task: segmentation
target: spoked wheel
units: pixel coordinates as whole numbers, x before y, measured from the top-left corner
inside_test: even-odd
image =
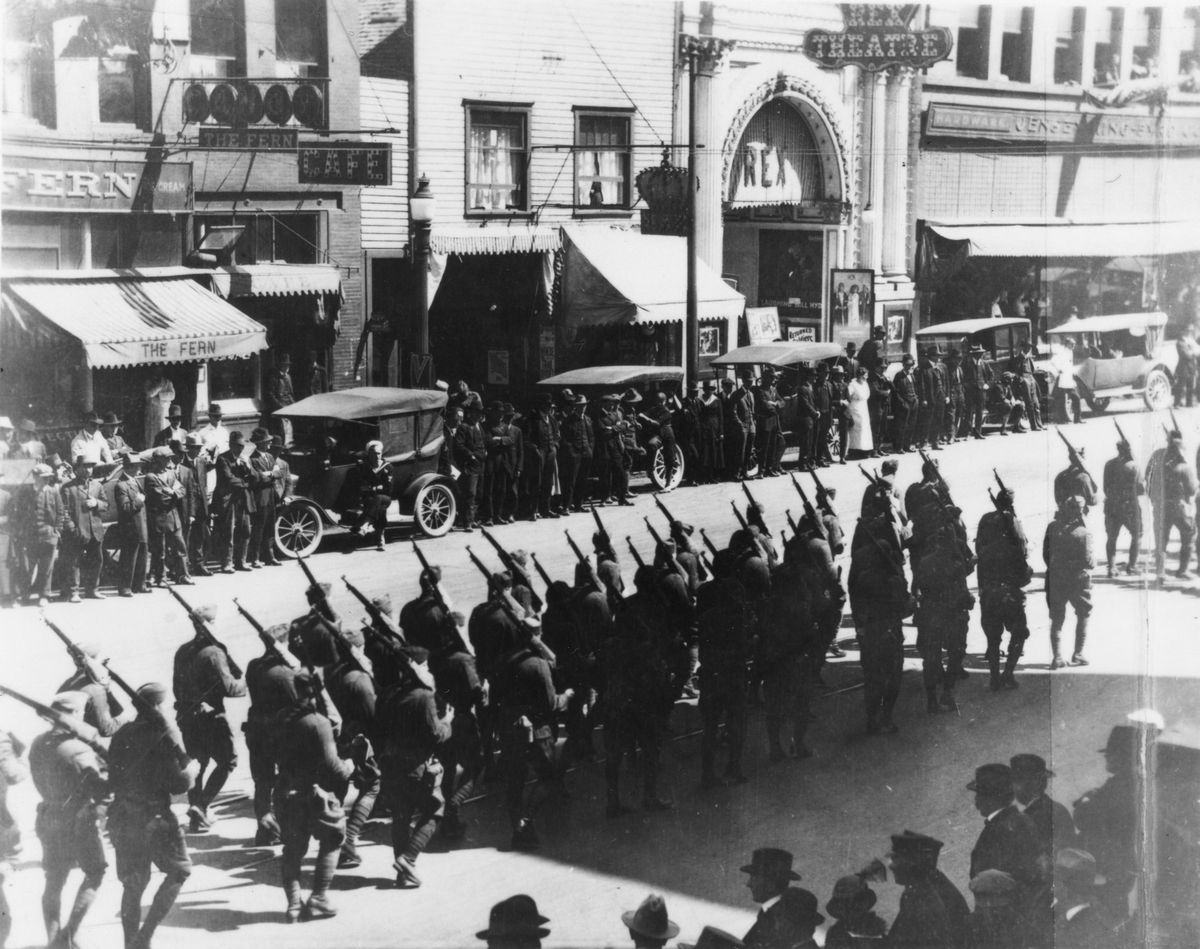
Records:
[[[324,524],[320,513],[313,504],[303,501],[295,501],[281,508],[275,519],[274,531],[275,545],[280,555],[292,559],[308,556],[315,552],[319,546],[324,532]]]
[[[1145,403],[1150,410],[1156,411],[1168,408],[1173,405],[1172,380],[1162,368],[1156,367],[1150,371],[1147,377],[1144,398]]]
[[[838,460],[842,460],[840,452],[840,426],[844,423],[839,419],[833,418],[829,427],[827,438],[828,453],[830,458]]]
[[[440,482],[435,482],[422,487],[414,500],[414,517],[422,532],[428,536],[435,537],[445,535],[452,527],[455,520],[457,507],[455,494],[449,486]]]
[[[677,488],[684,478],[684,459],[682,451],[678,446],[674,447],[675,464],[670,481],[667,481],[665,460],[662,445],[656,448],[648,474],[652,483],[660,490]]]
[[[1101,414],[1107,410],[1110,404],[1110,399],[1093,397],[1089,402],[1089,406],[1094,413]]]

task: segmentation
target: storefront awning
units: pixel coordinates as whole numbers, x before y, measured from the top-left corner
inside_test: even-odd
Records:
[[[217,293],[227,299],[250,297],[315,295],[341,295],[341,280],[339,267],[322,264],[257,264],[218,268],[208,272]]]
[[[563,282],[563,302],[566,322],[576,326],[682,322],[686,314],[687,274],[686,240],[681,237],[650,235],[604,228],[570,228],[564,228],[565,264]],[[745,297],[730,286],[701,261],[697,268],[698,311],[700,320],[713,321],[735,319],[745,311]]]
[[[1090,223],[1054,219],[1049,221],[1002,223],[926,222],[921,233],[917,262],[917,284],[920,289],[933,289],[973,258],[1024,258],[1053,259],[1156,256],[1200,251],[1200,223],[1191,221],[1106,223]]]
[[[430,238],[430,250],[437,255],[493,255],[515,253],[540,253],[557,251],[562,245],[560,228],[556,227],[540,227],[523,225],[510,227],[502,223],[494,223],[489,227],[466,226],[435,227]]]
[[[267,348],[266,329],[186,275],[153,279],[141,273],[101,271],[81,276],[59,276],[5,280],[6,313],[18,312],[44,320],[82,342],[90,368],[115,368],[168,363],[183,363],[245,357]]]

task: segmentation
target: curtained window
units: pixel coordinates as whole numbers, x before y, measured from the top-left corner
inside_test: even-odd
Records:
[[[467,213],[501,214],[528,210],[528,109],[467,106]]]
[[[783,100],[773,100],[762,107],[751,120],[742,136],[731,170],[730,203],[737,206],[810,203],[824,198],[822,166],[816,143],[806,121],[792,105]]]
[[[277,63],[276,73],[281,76],[314,77],[328,75],[326,59],[326,13],[324,0],[275,0],[275,39]]]
[[[629,206],[631,123],[629,115],[580,111],[576,113],[575,206],[580,209],[623,209]]]

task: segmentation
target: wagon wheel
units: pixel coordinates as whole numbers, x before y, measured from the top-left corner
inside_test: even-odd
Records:
[[[828,429],[827,438],[828,454],[831,459],[839,460],[843,460],[840,453],[840,426],[844,423],[839,418],[833,418]]]
[[[659,491],[669,488],[674,489],[682,482],[684,474],[684,459],[682,451],[677,445],[674,447],[675,465],[670,482],[666,481],[666,469],[662,446],[658,445],[655,449],[648,473],[651,481]]]
[[[456,515],[456,498],[454,492],[447,484],[440,482],[433,482],[421,488],[414,501],[414,516],[419,527],[428,536],[435,537],[444,535],[452,528]]]
[[[324,532],[324,525],[322,517],[317,507],[310,502],[299,500],[282,507],[276,517],[274,527],[275,546],[280,555],[292,559],[308,556],[315,552],[319,546]]]

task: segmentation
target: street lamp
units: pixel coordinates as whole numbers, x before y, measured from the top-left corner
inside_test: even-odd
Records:
[[[417,303],[417,334],[415,351],[410,358],[410,385],[415,388],[433,387],[434,377],[430,353],[429,328],[428,265],[430,250],[431,227],[435,212],[435,198],[430,188],[427,176],[421,174],[416,191],[411,195],[409,205],[410,219],[414,227],[413,256]]]

